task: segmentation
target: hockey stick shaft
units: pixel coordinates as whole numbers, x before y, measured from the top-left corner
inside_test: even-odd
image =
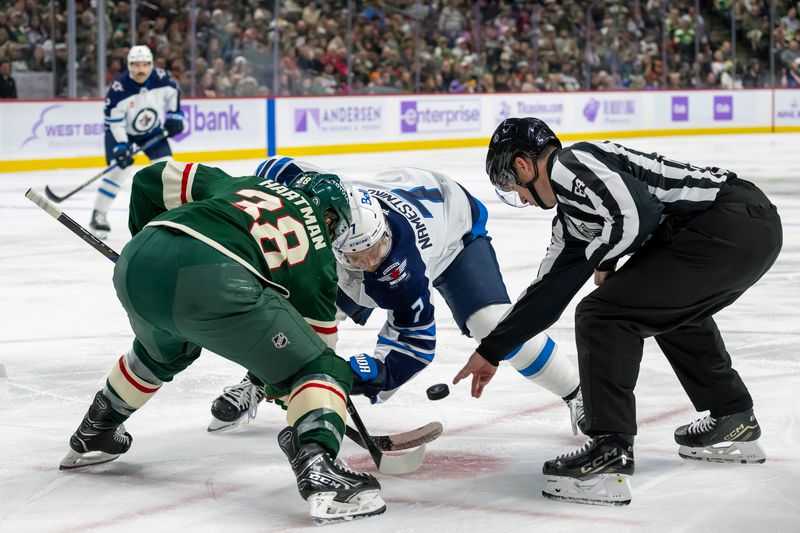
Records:
[[[73,190],[62,196],[57,195],[47,186],[45,186],[45,194],[53,202],[59,203],[69,198],[109,172],[119,166],[117,162],[114,162],[102,171],[90,178]],[[165,133],[152,139],[131,153],[132,156],[150,148],[157,143],[160,142],[169,136]]]
[[[357,437],[347,432],[345,433],[358,444],[365,445],[379,470],[389,474],[400,474],[409,473],[419,468],[424,458],[425,447],[424,443],[413,452],[402,457],[385,457],[367,430],[349,396],[347,402],[347,410],[353,420],[358,432]],[[111,261],[116,263],[120,255],[108,246],[50,202],[35,190],[29,189],[24,195],[39,207]]]
[[[351,399],[348,396],[346,407],[349,414],[362,440],[376,465],[380,469],[381,464],[383,457],[383,453],[379,450],[366,428]]]
[[[29,189],[24,195],[35,204],[103,255],[115,263],[120,255],[79,224],[35,190]]]

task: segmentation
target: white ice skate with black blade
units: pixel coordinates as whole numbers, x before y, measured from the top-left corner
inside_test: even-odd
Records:
[[[545,462],[543,470],[546,479],[542,494],[547,498],[579,503],[602,505],[628,505],[631,500],[630,478],[634,472],[634,462],[632,437],[619,434],[608,434],[592,438],[584,447],[568,454],[562,455],[553,460]]]
[[[214,400],[211,407],[212,420],[207,429],[210,432],[226,431],[234,429],[246,418],[248,421],[256,417],[258,405],[266,396],[263,383],[254,376],[248,372],[239,384],[223,388],[223,394]]]
[[[563,398],[569,408],[571,425],[573,434],[576,435],[580,433],[584,433],[584,425],[585,417],[583,399],[580,385],[569,395]]]
[[[766,456],[758,441],[761,431],[752,409],[746,411],[716,418],[709,415],[686,425],[681,426],[675,430],[675,440],[680,445],[679,450],[680,457],[687,459],[727,463],[762,463],[766,462]]]
[[[317,444],[299,444],[296,429],[290,426],[281,431],[278,437],[279,444],[289,460],[297,479],[298,489],[302,497],[309,502],[310,514],[317,525],[359,519],[381,514],[387,509],[380,495],[380,484],[372,475],[354,471],[332,458],[330,454]]]
[[[97,210],[94,210],[90,221],[90,229],[95,236],[100,239],[106,239],[110,232],[110,226],[108,222],[106,214]]]
[[[60,469],[64,470],[73,469],[110,462],[129,450],[132,443],[132,436],[126,432],[124,425],[115,423],[110,420],[111,407],[101,390],[96,395],[80,426],[70,439],[70,450],[61,462]]]

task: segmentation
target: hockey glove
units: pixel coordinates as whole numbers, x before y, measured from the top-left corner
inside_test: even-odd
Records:
[[[388,375],[384,363],[367,354],[363,353],[349,357],[349,361],[351,369],[354,375],[351,395],[363,395],[369,398],[372,404],[377,403],[377,394],[384,391]]]
[[[123,169],[133,164],[133,157],[131,148],[128,143],[118,143],[112,150],[112,157],[116,162],[119,168]]]
[[[174,137],[182,132],[184,128],[184,112],[180,111],[171,112],[167,113],[164,125],[164,129],[170,137]]]

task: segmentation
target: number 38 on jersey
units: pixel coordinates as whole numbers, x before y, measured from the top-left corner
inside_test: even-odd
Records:
[[[304,261],[308,253],[309,247],[309,238],[302,222],[287,214],[277,216],[272,220],[262,220],[263,211],[270,213],[283,210],[283,199],[266,192],[253,189],[243,189],[234,193],[244,198],[232,204],[254,218],[253,223],[250,227],[250,232],[253,237],[260,245],[270,270],[278,269],[286,260],[291,267]]]

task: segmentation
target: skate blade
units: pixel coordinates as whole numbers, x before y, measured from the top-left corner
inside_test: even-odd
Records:
[[[547,498],[575,503],[598,505],[615,505],[620,506],[630,504],[632,498],[630,484],[630,476],[622,474],[600,474],[591,479],[581,480],[564,476],[547,476],[545,486],[542,491],[542,495]]]
[[[222,421],[212,416],[212,420],[209,425],[207,429],[208,432],[218,432],[223,433],[234,430],[239,427],[242,420],[241,417],[234,421],[228,422]]]
[[[720,463],[762,464],[766,461],[766,457],[765,453],[757,441],[739,442],[725,442],[715,445],[704,447],[697,447],[679,446],[679,457],[690,460],[697,460]]]
[[[316,525],[325,525],[333,523],[362,519],[382,514],[386,510],[386,506],[380,495],[380,491],[376,489],[361,492],[353,496],[346,502],[335,501],[336,492],[331,491],[312,494],[308,499],[310,514]]]
[[[59,468],[61,470],[71,470],[96,465],[107,463],[117,458],[122,454],[109,454],[101,451],[82,453],[70,449],[67,454],[61,462]]]

